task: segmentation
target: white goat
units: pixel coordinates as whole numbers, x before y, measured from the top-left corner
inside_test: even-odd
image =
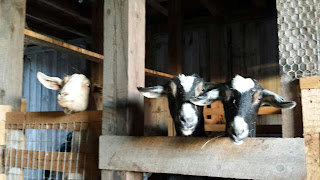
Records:
[[[89,98],[90,86],[90,82],[88,78],[84,75],[82,74],[74,74],[70,76],[66,76],[63,80],[57,77],[50,77],[38,71],[37,76],[38,79],[42,85],[49,89],[55,90],[59,90],[59,92],[57,96],[57,102],[63,109],[66,114],[69,114],[73,112],[77,112],[86,110],[88,106]]]

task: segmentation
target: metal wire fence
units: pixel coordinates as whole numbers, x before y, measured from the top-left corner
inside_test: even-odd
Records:
[[[31,180],[57,180],[72,179],[76,180],[89,179],[99,179],[99,173],[95,173],[89,172],[92,167],[87,167],[88,163],[86,161],[91,161],[90,166],[95,166],[97,170],[97,157],[93,156],[98,154],[96,147],[94,152],[88,148],[91,140],[97,142],[100,132],[94,132],[90,127],[95,127],[95,129],[100,129],[95,126],[102,124],[94,122],[94,126],[90,126],[91,121],[87,120],[79,115],[75,115],[67,118],[67,122],[61,122],[66,119],[66,115],[60,117],[63,119],[59,121],[59,116],[55,117],[55,122],[48,122],[53,120],[46,120],[46,114],[42,112],[41,116],[44,118],[42,123],[36,122],[41,121],[41,117],[37,117],[36,121],[33,121],[32,118],[24,117],[23,123],[18,123],[20,118],[14,119],[15,115],[7,120],[6,127],[6,136],[5,165],[5,170],[6,178],[12,180],[20,179]],[[89,176],[85,173],[90,173],[90,176]],[[76,118],[80,116],[80,120]]]

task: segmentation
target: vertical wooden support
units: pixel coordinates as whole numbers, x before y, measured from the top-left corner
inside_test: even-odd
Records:
[[[11,105],[14,111],[20,111],[20,103],[22,92],[23,53],[24,41],[24,34],[25,14],[26,0],[12,0],[8,1],[0,1],[0,58],[0,85],[0,105]]]
[[[24,40],[24,26],[25,22],[26,0],[13,0],[7,1],[0,1],[0,58],[0,85],[0,105],[8,105],[12,107],[11,111],[20,111],[20,105],[22,93],[23,54]],[[3,112],[1,118],[3,121]],[[2,133],[6,131],[1,130],[1,134]],[[2,136],[2,140],[4,138],[3,133]],[[1,122],[2,125],[4,122]]]
[[[295,80],[291,77],[285,74],[281,74],[281,86],[282,96],[286,99],[295,101],[297,104],[295,108],[293,109],[282,109],[282,137],[285,138],[302,137],[303,130],[302,119],[302,113],[300,95],[300,91],[298,81],[299,80]]]
[[[300,81],[301,94],[302,98],[303,123],[304,130],[305,144],[306,161],[307,179],[320,179],[320,110],[319,112],[320,106],[320,98],[319,100],[320,92],[320,77],[308,77],[304,78],[301,78]]]
[[[143,116],[144,99],[137,89],[138,86],[144,86],[145,75],[144,71],[145,65],[145,0],[138,0],[134,1],[130,0],[105,0],[104,7],[104,58],[103,93],[103,114],[102,135],[143,135]],[[130,179],[132,177],[141,177],[132,179],[142,179],[142,174],[131,172],[121,173],[109,170],[102,170],[102,179]],[[99,154],[99,159],[104,154]],[[107,147],[100,147],[100,150]]]
[[[182,44],[181,42],[183,33],[182,26],[182,19],[181,0],[172,0],[168,1],[169,5],[168,4],[169,9],[168,14],[168,23],[169,33],[168,31],[169,38],[168,42],[169,60],[169,74],[177,75],[182,73]],[[171,117],[170,116],[168,123],[168,135],[171,136],[175,136],[176,134],[175,130],[174,123]]]

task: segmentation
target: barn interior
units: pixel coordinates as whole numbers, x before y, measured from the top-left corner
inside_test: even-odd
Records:
[[[262,87],[279,94],[283,93],[285,84],[281,81],[281,72],[290,69],[296,79],[304,74],[296,65],[279,64],[278,33],[276,0],[226,0],[222,1],[216,0],[146,0],[146,42],[140,46],[145,46],[145,68],[175,76],[182,73],[187,75],[198,74],[206,81],[217,82],[225,82],[231,80],[236,74],[257,79]],[[25,29],[55,40],[76,46],[90,51],[103,56],[104,48],[103,43],[104,15],[104,0],[27,0],[26,9]],[[29,34],[25,34],[23,76],[23,97],[27,99],[26,112],[36,112],[59,111],[63,110],[57,104],[56,96],[58,92],[49,90],[42,86],[36,78],[36,73],[40,71],[51,76],[63,77],[70,74],[79,73],[85,74],[91,80],[94,103],[90,105],[90,110],[102,110],[103,70],[102,61],[92,60],[83,55],[68,52],[63,49],[37,42],[29,38]],[[300,100],[299,94],[294,93],[288,98],[295,98],[298,104],[294,115],[296,119],[292,128],[282,127],[283,119],[293,114],[286,115],[285,111],[275,110],[260,113],[257,125],[257,137],[286,137],[286,134],[294,133],[294,137],[302,137],[302,120]],[[144,130],[144,136],[161,136],[174,135],[174,129],[170,124],[168,106],[165,98],[154,100],[145,99]],[[205,116],[207,133],[215,136],[225,129],[224,116],[211,114],[210,108],[223,108],[220,102],[207,107],[208,112]],[[146,73],[145,80],[145,86],[151,86],[164,83],[167,78]],[[32,131],[28,131],[25,136],[37,135]],[[168,175],[150,176],[150,178],[162,178]]]

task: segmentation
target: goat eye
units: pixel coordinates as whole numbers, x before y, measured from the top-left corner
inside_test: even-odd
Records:
[[[86,84],[87,87],[90,87],[90,84]]]

